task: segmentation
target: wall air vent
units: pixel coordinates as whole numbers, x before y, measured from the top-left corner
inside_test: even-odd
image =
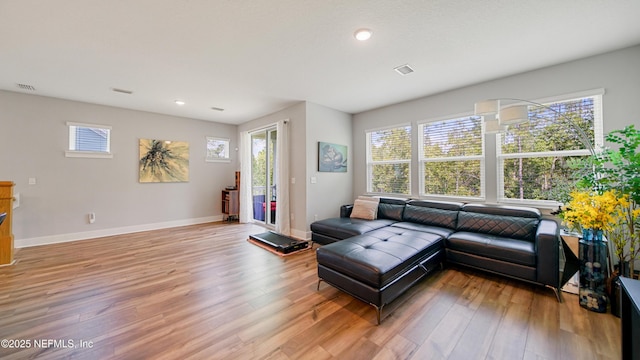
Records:
[[[415,71],[407,64],[406,64],[394,68],[395,71],[404,76],[413,72]]]
[[[18,83],[17,86],[19,88],[23,90],[32,91],[36,91],[35,87],[31,85],[26,84],[22,84]]]
[[[126,94],[132,94],[133,92],[134,91],[127,90],[116,88],[112,88],[112,91]]]
[[[211,107],[212,110],[221,112],[225,110],[223,108],[215,107]]]

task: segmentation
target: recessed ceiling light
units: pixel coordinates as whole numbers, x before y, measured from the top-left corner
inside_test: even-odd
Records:
[[[364,29],[359,29],[354,33],[354,37],[358,40],[361,41],[365,41],[369,39],[372,35],[372,31],[368,29],[362,28]]]
[[[394,68],[395,71],[402,75],[406,75],[411,73],[415,71],[407,64],[405,64]]]
[[[175,103],[180,106],[186,105],[184,104],[186,103],[182,100],[175,100]]]

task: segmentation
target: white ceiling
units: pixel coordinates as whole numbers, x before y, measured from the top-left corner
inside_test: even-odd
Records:
[[[0,89],[220,122],[238,124],[266,115],[305,100],[349,113],[359,112],[492,79],[634,45],[640,44],[640,0],[258,0],[0,0]],[[373,29],[373,36],[368,42],[357,42],[352,35],[361,26]],[[408,63],[416,72],[402,77],[392,68]],[[23,91],[16,84],[32,85],[37,91]],[[114,92],[113,87],[133,91],[131,95]],[[173,102],[182,98],[187,104],[180,107]],[[211,107],[225,108],[224,112],[212,111]]]

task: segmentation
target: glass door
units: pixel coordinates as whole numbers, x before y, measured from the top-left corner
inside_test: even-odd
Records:
[[[252,170],[251,174],[253,206],[253,219],[268,225],[275,225],[277,204],[276,193],[277,182],[276,171],[276,148],[277,132],[275,127],[251,133],[251,138]]]

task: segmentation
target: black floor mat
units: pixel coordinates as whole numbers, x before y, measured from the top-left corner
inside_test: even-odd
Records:
[[[270,231],[268,232],[252,235],[250,235],[250,239],[265,245],[271,248],[280,253],[287,254],[297,251],[305,249],[308,247],[308,242],[294,239],[274,232]]]

